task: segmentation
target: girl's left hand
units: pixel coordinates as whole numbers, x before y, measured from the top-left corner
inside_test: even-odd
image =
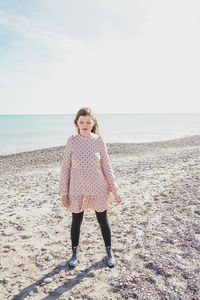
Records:
[[[114,197],[115,197],[116,203],[121,203],[122,201],[122,200],[118,194],[117,193],[113,193]]]

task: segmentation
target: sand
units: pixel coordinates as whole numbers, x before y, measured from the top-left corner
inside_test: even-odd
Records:
[[[71,213],[60,205],[61,201],[58,188],[61,162],[65,146],[50,148],[10,155],[0,156],[0,170],[1,174],[0,193],[1,208],[0,213],[0,247],[1,251],[0,274],[0,299],[92,299],[97,300],[102,299],[181,300],[200,300],[200,135],[162,142],[142,143],[107,143],[108,151],[116,181],[120,188],[119,194],[122,199],[122,204],[113,203],[107,211],[112,233],[112,247],[117,263],[113,269],[106,266],[106,251],[94,210],[85,210],[80,236],[79,264],[73,269],[66,264],[71,256],[71,241],[70,237]]]

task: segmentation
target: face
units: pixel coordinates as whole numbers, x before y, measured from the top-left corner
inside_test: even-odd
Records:
[[[77,124],[80,130],[80,133],[87,133],[91,132],[93,125],[94,127],[94,122],[91,116],[80,116],[77,121]]]

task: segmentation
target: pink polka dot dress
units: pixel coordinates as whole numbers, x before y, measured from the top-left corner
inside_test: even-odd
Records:
[[[109,208],[109,204],[112,203],[111,193],[116,193],[119,188],[115,181],[115,178],[112,171],[111,164],[107,151],[106,145],[102,137],[91,132],[89,137],[84,137],[79,134],[73,135],[69,137],[65,146],[64,154],[61,166],[61,170],[59,186],[59,193],[62,195],[68,195],[70,205],[67,209],[71,212],[78,213],[89,208],[101,212]]]

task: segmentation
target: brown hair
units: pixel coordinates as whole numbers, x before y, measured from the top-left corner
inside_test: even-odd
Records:
[[[74,125],[75,123],[77,133],[80,133],[80,130],[77,124],[77,122],[80,116],[88,116],[92,117],[92,118],[94,122],[94,124],[91,131],[92,132],[98,135],[100,135],[100,134],[97,121],[95,116],[94,114],[89,107],[84,107],[82,108],[78,111],[74,120]]]

